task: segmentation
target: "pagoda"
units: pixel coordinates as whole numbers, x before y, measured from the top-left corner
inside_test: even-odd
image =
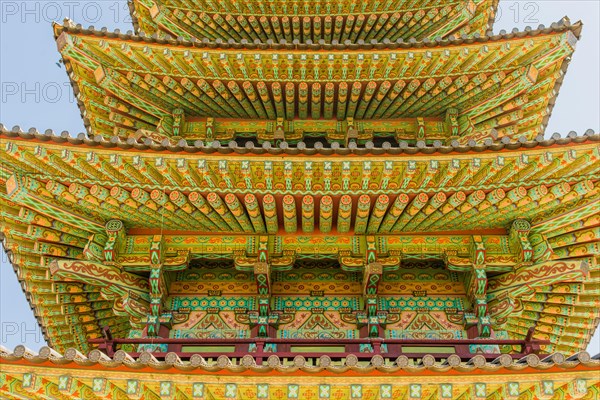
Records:
[[[551,25],[494,34],[492,28],[498,0],[447,1],[397,0],[359,2],[354,0],[133,0],[130,5],[135,32],[88,29],[69,20],[52,28],[87,131],[76,136],[0,127],[0,229],[3,245],[49,345],[36,353],[23,346],[0,348],[0,394],[1,398],[269,399],[504,399],[596,398],[600,397],[600,360],[584,351],[600,320],[600,136],[595,132],[543,135],[583,25],[564,19]]]

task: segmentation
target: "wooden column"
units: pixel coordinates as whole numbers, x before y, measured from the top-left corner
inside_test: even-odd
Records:
[[[104,246],[103,254],[104,256],[104,260],[108,263],[117,263],[117,258],[123,246],[125,239],[125,229],[123,223],[119,220],[109,220],[106,225],[106,233],[108,238]]]
[[[375,261],[367,264],[364,269],[363,280],[363,293],[365,304],[365,308],[367,320],[367,331],[369,337],[382,337],[382,327],[381,329],[378,313],[378,287],[382,277],[383,271],[383,265],[380,263]]]
[[[269,262],[268,243],[268,236],[260,236],[258,244],[258,258],[253,268],[257,289],[257,295],[258,315],[255,321],[254,334],[257,337],[267,337],[271,336],[271,332],[270,323],[272,319],[270,306],[271,294],[271,266]]]
[[[149,293],[150,297],[150,313],[148,314],[146,336],[151,337],[156,337],[161,335],[161,323],[160,320],[162,315],[164,298],[167,296],[167,284],[165,280],[163,267],[164,263],[163,242],[161,235],[154,235],[151,240],[150,249],[150,268],[149,283],[150,289]],[[162,329],[162,333],[164,333],[165,329]]]
[[[468,295],[473,303],[474,314],[477,321],[477,337],[490,337],[492,333],[490,319],[487,310],[487,285],[486,260],[486,250],[481,236],[474,234],[473,239],[471,254],[473,264],[471,270],[465,278],[465,284]]]
[[[270,303],[271,293],[270,270],[270,265],[266,262],[258,261],[254,266],[254,274],[257,287],[258,320],[255,329],[255,336],[260,337],[269,337],[270,331],[269,321],[270,317]]]

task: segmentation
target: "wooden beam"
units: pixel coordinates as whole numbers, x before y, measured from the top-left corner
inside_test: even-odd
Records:
[[[263,198],[263,208],[265,217],[265,221],[267,233],[274,234],[278,233],[279,225],[277,213],[277,207],[276,202],[274,196],[270,194],[266,194]]]
[[[89,261],[61,259],[52,259],[49,265],[51,274],[64,278],[70,278],[79,281],[99,286],[111,293],[119,295],[123,295],[130,292],[145,296],[148,294],[150,286],[147,280],[134,274],[122,271],[117,267]]]
[[[260,207],[255,195],[249,193],[245,195],[244,200],[246,210],[253,226],[255,232],[260,233],[266,233],[265,223],[264,223]]]
[[[291,195],[285,195],[282,200],[283,212],[283,216],[284,228],[286,233],[295,233],[297,230],[297,220],[296,205],[295,198]]]

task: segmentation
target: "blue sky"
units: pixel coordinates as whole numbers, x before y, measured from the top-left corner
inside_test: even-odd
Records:
[[[74,135],[84,130],[80,115],[64,67],[57,63],[60,57],[53,38],[51,23],[67,17],[85,26],[105,27],[125,31],[133,29],[125,0],[81,1],[0,0],[0,122],[9,128],[17,124],[24,130],[34,127],[41,131],[52,129],[56,132],[67,131]],[[564,135],[571,131],[582,133],[587,129],[600,130],[600,120],[600,1],[551,1],[501,1],[494,31],[520,29],[556,22],[566,15],[574,22],[581,19],[584,23],[583,32],[550,119],[547,135],[558,132]],[[3,252],[0,256],[0,314],[1,332],[0,343],[10,348],[23,342],[33,350],[45,345],[29,306],[6,256]],[[588,350],[593,354],[600,353],[600,337],[597,331]]]

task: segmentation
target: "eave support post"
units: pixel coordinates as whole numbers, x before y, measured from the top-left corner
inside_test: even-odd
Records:
[[[384,271],[397,270],[401,262],[401,255],[400,251],[388,251],[386,238],[372,235],[358,235],[353,237],[353,250],[340,251],[338,260],[342,269],[346,271],[359,272],[363,273],[362,297],[363,301],[363,309],[354,310],[354,320],[360,330],[360,337],[379,338],[384,337],[384,329],[387,322],[387,311],[379,309],[379,283],[382,279]],[[373,343],[374,348],[380,345]]]
[[[257,294],[258,316],[257,324],[254,329],[256,337],[270,337],[271,329],[269,322],[271,321],[270,309],[271,289],[270,284],[270,266],[268,263],[259,261],[254,266],[254,274],[257,287]]]
[[[161,320],[164,300],[167,294],[167,284],[163,268],[164,262],[163,243],[163,239],[161,235],[153,235],[150,247],[150,273],[149,278],[150,312],[148,316],[146,334],[149,337],[163,337],[160,335],[168,334],[168,329],[161,329]]]
[[[122,249],[126,238],[125,228],[123,222],[115,219],[107,222],[106,227],[107,240],[103,250],[104,262],[114,265],[116,265],[118,256]]]
[[[278,319],[276,315],[272,315],[270,306],[271,298],[271,266],[269,262],[268,241],[268,236],[260,236],[258,243],[258,256],[257,261],[254,265],[254,275],[257,287],[257,296],[258,314],[255,321],[256,324],[253,329],[253,336],[258,337],[269,337],[274,336],[274,329],[272,325],[276,324]]]
[[[368,337],[382,337],[382,329],[379,318],[378,309],[378,288],[383,272],[383,267],[381,263],[377,262],[371,262],[365,266],[363,278],[363,292],[367,322]]]
[[[377,253],[376,240],[374,236],[367,236],[366,239],[365,265],[363,275],[363,290],[364,304],[366,316],[367,336],[373,338],[382,337],[383,332],[382,330],[378,307],[378,289],[383,273],[383,265],[377,261]]]
[[[465,285],[467,293],[473,304],[474,316],[476,320],[477,332],[477,337],[483,338],[487,338],[492,335],[492,331],[490,318],[488,314],[487,295],[487,287],[488,283],[486,269],[486,250],[481,236],[474,234],[472,246],[472,269],[465,278]]]
[[[516,219],[511,226],[509,234],[509,241],[510,245],[518,255],[518,261],[520,265],[531,265],[533,260],[533,248],[528,238],[529,233],[531,229],[531,225],[528,221],[521,219]]]
[[[459,137],[458,111],[459,110],[451,108],[446,110],[445,119],[445,124],[446,130],[448,134],[448,142],[454,139]]]

